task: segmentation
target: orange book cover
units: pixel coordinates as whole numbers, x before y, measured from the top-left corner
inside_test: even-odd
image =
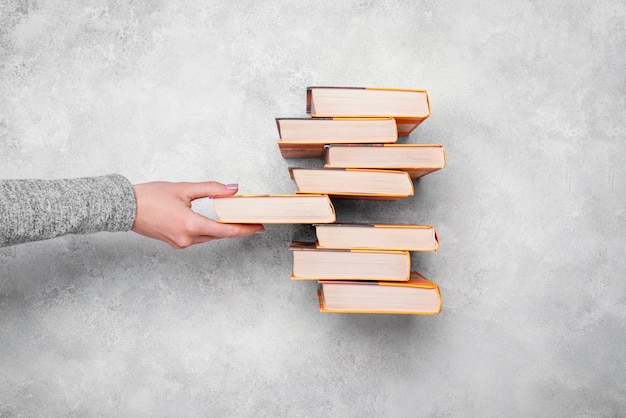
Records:
[[[325,168],[350,168],[373,169],[391,169],[405,171],[413,178],[418,178],[444,168],[446,161],[446,155],[444,146],[439,144],[329,144],[324,151]],[[392,157],[394,161],[389,161]]]
[[[427,90],[396,88],[357,87],[321,86],[307,87],[306,98],[306,111],[313,117],[390,117],[396,118],[398,135],[403,136],[409,135],[415,128],[430,116],[430,104]],[[398,111],[398,107],[391,105],[401,100],[411,104],[410,111]],[[335,98],[333,106],[327,106],[328,98]],[[397,95],[398,92],[405,92],[409,95]]]
[[[412,271],[409,280],[405,282],[387,282],[383,281],[373,282],[337,281],[321,280],[317,282],[321,285],[317,292],[320,312],[337,313],[355,313],[378,314],[427,314],[425,315],[440,314],[442,307],[442,301],[439,287],[433,282],[427,279],[418,272]],[[436,309],[426,310],[400,310],[378,309],[336,309],[328,308],[325,303],[323,287],[326,284],[334,285],[341,284],[345,284],[359,286],[373,286],[396,287],[424,289],[434,291],[437,300]]]

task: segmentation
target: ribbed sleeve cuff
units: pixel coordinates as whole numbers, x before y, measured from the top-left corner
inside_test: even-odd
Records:
[[[132,184],[124,177],[118,174],[113,174],[108,176],[96,177],[97,180],[102,179],[103,193],[107,193],[112,198],[103,201],[103,209],[102,214],[109,214],[103,219],[102,230],[113,232],[130,230],[135,220],[137,206],[136,201],[136,196]]]

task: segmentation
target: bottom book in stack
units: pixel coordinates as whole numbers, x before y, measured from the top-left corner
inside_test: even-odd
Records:
[[[321,280],[318,293],[320,312],[354,313],[401,314],[438,314],[441,310],[442,303],[439,289],[437,285],[416,272],[411,272],[410,279],[404,282],[368,281],[339,281]]]

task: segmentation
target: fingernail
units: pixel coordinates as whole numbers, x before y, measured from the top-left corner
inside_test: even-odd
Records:
[[[226,183],[225,188],[228,190],[238,190],[238,184],[227,184]]]
[[[254,233],[261,233],[265,232],[265,228],[266,227],[262,226]]]

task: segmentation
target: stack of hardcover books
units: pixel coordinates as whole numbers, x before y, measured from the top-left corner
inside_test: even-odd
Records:
[[[441,169],[445,164],[445,151],[443,145],[397,143],[398,136],[407,136],[431,114],[427,91],[422,90],[339,87],[308,87],[305,108],[312,118],[276,118],[279,135],[278,145],[283,158],[315,157],[324,159],[324,168],[290,168],[289,172],[298,189],[293,195],[244,195],[215,199],[215,207],[219,222],[262,223],[309,223],[315,225],[317,237],[315,242],[292,242],[290,247],[294,259],[292,280],[317,280],[320,285],[318,292],[320,310],[324,312],[420,314],[435,314],[441,311],[441,298],[438,286],[410,268],[410,251],[437,251],[440,243],[434,227],[422,225],[402,224],[337,224],[331,197],[392,200],[411,196],[414,192],[412,180]]]
[[[402,313],[438,313],[441,308],[441,299],[438,287],[410,268],[409,251],[438,251],[439,243],[435,228],[430,226],[399,224],[317,224],[316,229],[317,241],[313,243],[292,242],[290,249],[293,253],[292,280],[318,280],[320,287],[318,293],[320,309],[325,312]]]

